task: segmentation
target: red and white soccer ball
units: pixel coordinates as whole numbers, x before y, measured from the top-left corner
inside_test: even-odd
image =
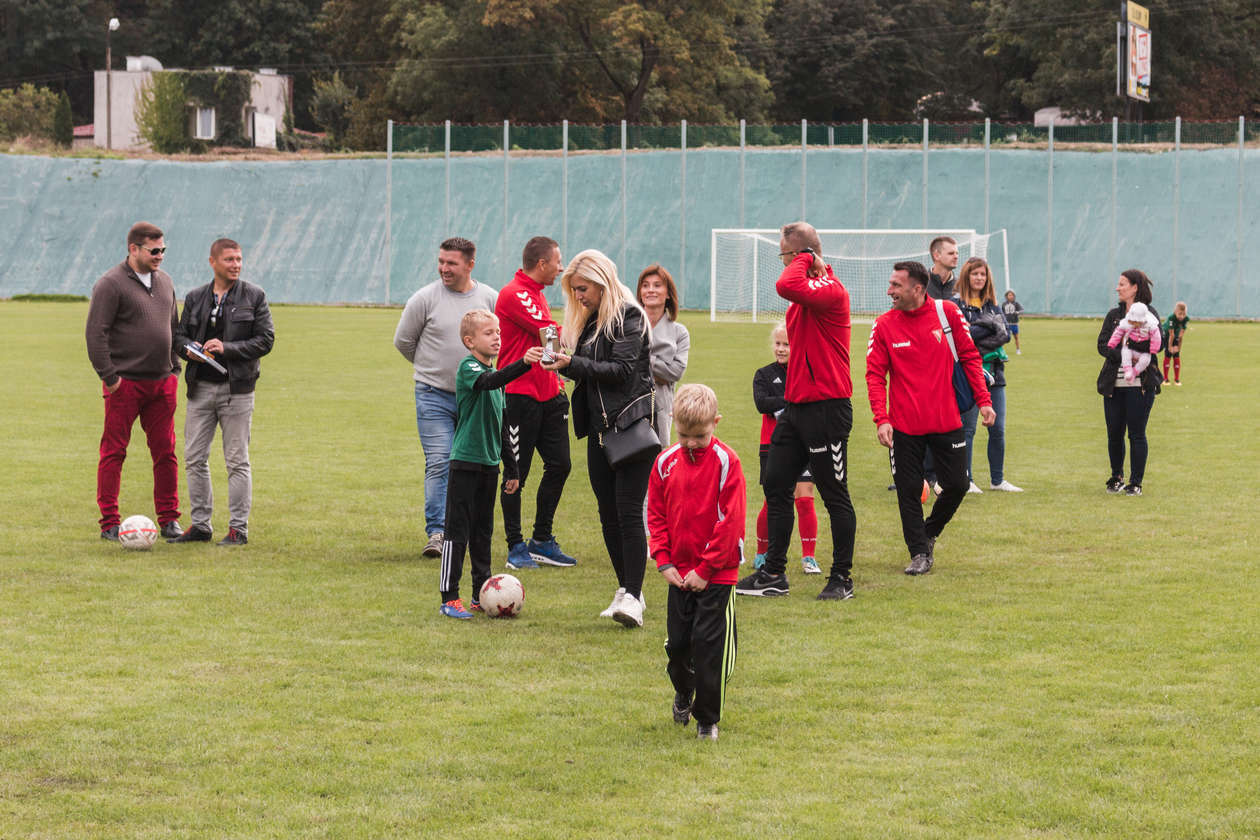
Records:
[[[480,593],[479,602],[486,615],[493,618],[507,618],[514,617],[522,611],[524,600],[524,589],[520,580],[509,574],[497,574],[488,579],[483,586]]]
[[[124,549],[141,550],[146,550],[152,547],[158,537],[158,529],[152,520],[143,515],[133,515],[124,520],[119,527],[119,543]]]

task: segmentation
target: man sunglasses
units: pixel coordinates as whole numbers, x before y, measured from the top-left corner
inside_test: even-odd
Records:
[[[166,251],[168,247],[161,247],[155,248],[139,245],[138,248],[147,252],[151,255],[163,255]]]

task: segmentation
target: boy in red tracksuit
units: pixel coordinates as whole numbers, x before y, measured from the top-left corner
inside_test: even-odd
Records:
[[[648,519],[651,555],[670,586],[667,608],[667,671],[675,691],[672,709],[674,721],[684,725],[696,717],[698,739],[717,740],[726,686],[736,660],[736,633],[733,590],[742,553],[746,507],[745,481],[737,454],[712,434],[719,418],[715,393],[705,385],[687,384],[676,393],[672,412],[680,441],[662,452],[654,463],[648,487]]]
[[[940,315],[944,316],[985,427],[992,425],[996,418],[982,372],[981,357],[970,336],[967,323],[954,303],[939,302],[927,296],[928,271],[918,262],[895,263],[888,292],[894,307],[876,318],[869,338],[866,362],[868,395],[879,442],[890,449],[904,538],[912,560],[904,573],[917,576],[929,572],[934,564],[934,542],[958,508],[970,484],[966,467],[966,442],[953,385],[954,358]],[[931,450],[942,490],[925,522],[921,504],[924,454]]]
[[[767,506],[768,544],[763,566],[737,583],[736,593],[751,596],[781,596],[790,593],[785,563],[794,520],[794,488],[807,466],[830,518],[833,552],[828,579],[817,599],[843,601],[855,596],[851,574],[857,521],[847,486],[847,445],[852,426],[852,387],[849,352],[851,328],[849,294],[820,255],[822,246],[816,230],[804,221],[783,226],[779,251],[785,267],[775,287],[779,296],[789,301],[785,321],[791,351],[787,366],[786,405],[775,426],[761,479]]]
[[[578,561],[563,552],[553,533],[554,518],[571,466],[568,424],[569,402],[557,374],[535,364],[528,373],[506,385],[505,442],[518,462],[520,490],[515,493],[502,492],[500,499],[508,548],[507,567],[513,569],[535,568],[540,564],[571,568]],[[500,291],[494,311],[500,321],[502,345],[498,362],[500,370],[514,363],[540,343],[540,329],[551,327],[560,335],[543,290],[554,283],[563,265],[557,242],[545,236],[535,236],[528,241],[522,252],[522,267]],[[526,543],[522,529],[522,496],[536,450],[543,462],[543,475],[538,487],[532,538]]]

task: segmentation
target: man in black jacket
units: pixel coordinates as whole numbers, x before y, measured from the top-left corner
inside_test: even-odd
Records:
[[[188,293],[174,340],[175,348],[190,361],[186,371],[187,393],[185,436],[185,463],[191,506],[192,526],[173,542],[209,541],[212,537],[211,516],[214,502],[207,459],[217,426],[222,428],[224,453],[229,479],[229,531],[219,545],[244,545],[247,541],[248,519],[253,495],[248,447],[254,402],[254,391],[262,356],[271,351],[274,341],[274,326],[263,290],[239,278],[243,263],[241,248],[233,239],[217,239],[211,246],[209,261],[214,277],[213,281]],[[218,368],[198,359],[198,351],[218,363]]]

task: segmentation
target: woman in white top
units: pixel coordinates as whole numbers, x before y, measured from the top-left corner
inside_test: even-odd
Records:
[[[648,316],[652,334],[650,357],[651,370],[655,385],[656,419],[656,431],[663,447],[669,446],[672,421],[672,405],[675,385],[682,377],[688,362],[690,340],[688,330],[676,321],[678,309],[678,291],[670,273],[659,264],[652,264],[643,270],[639,276],[636,297]]]

